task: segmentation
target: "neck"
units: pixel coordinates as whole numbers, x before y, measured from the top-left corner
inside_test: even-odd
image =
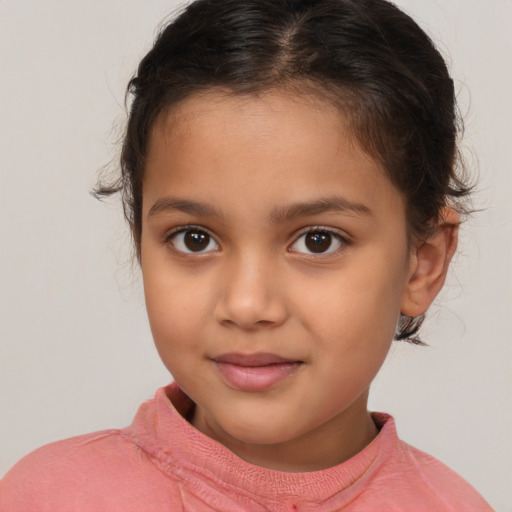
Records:
[[[247,443],[231,436],[208,418],[201,410],[197,407],[191,422],[200,431],[224,445],[242,459],[252,464],[273,470],[291,472],[305,472],[321,470],[338,465],[352,457],[362,450],[376,437],[378,430],[366,408],[367,393],[351,406],[325,423],[293,439],[278,443],[268,444]]]

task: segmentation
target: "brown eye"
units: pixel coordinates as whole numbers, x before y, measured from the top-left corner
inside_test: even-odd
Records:
[[[187,248],[194,252],[201,251],[206,247],[207,247],[210,239],[209,235],[203,232],[195,231],[187,231],[184,236],[184,243]]]
[[[291,249],[295,252],[310,254],[322,254],[334,252],[342,247],[346,242],[339,234],[326,230],[319,229],[310,231],[301,235],[291,247]]]
[[[175,249],[184,253],[195,253],[208,252],[220,248],[214,240],[208,233],[199,229],[186,229],[188,230],[183,230],[176,233],[171,237],[171,242]]]
[[[330,234],[326,232],[313,232],[305,235],[305,244],[308,249],[312,252],[317,253],[321,253],[326,251],[330,247],[332,242],[332,238]]]

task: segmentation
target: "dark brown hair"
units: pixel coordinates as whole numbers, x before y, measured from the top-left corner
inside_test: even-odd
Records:
[[[157,116],[192,94],[214,88],[221,88],[235,94],[257,93],[278,87],[301,91],[316,92],[341,108],[361,146],[383,165],[391,181],[406,197],[409,237],[426,236],[439,220],[442,207],[448,204],[463,212],[460,200],[471,190],[458,175],[458,122],[453,83],[443,59],[428,36],[410,17],[386,0],[196,0],[190,4],[171,22],[161,30],[152,48],[142,60],[127,89],[127,97],[130,101],[129,116],[121,152],[121,176],[113,183],[100,183],[94,191],[98,197],[121,191],[125,216],[130,225],[137,255],[139,259],[142,222],[142,181],[150,130]],[[395,338],[421,343],[415,336],[424,318],[402,316]]]

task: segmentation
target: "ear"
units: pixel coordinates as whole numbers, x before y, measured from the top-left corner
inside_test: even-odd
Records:
[[[459,216],[452,208],[444,207],[441,213],[440,221],[434,233],[426,240],[419,241],[411,254],[410,265],[410,272],[401,308],[401,313],[407,316],[415,317],[425,313],[441,289],[445,281],[450,262],[457,246],[458,236],[458,230],[460,222]]]

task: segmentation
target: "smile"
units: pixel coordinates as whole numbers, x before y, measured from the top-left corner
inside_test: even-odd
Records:
[[[250,355],[238,354],[225,354],[212,359],[221,375],[228,385],[243,391],[263,391],[269,389],[293,374],[303,365],[302,361],[289,360],[273,354],[254,354]]]

